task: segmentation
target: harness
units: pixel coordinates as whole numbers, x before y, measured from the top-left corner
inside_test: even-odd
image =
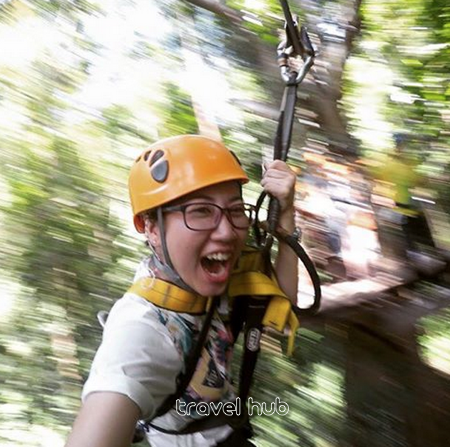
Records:
[[[247,423],[246,412],[234,419],[222,414],[193,421],[185,428],[179,431],[163,429],[153,424],[152,420],[166,413],[174,407],[176,401],[183,394],[190,382],[194,373],[208,334],[213,316],[216,311],[217,297],[209,298],[187,291],[171,283],[156,278],[146,277],[135,282],[127,291],[143,298],[158,307],[166,310],[193,315],[206,315],[202,328],[197,341],[185,360],[185,368],[178,375],[176,381],[176,391],[165,400],[150,420],[140,421],[139,426],[143,429],[149,426],[168,434],[187,434],[226,424],[239,428]],[[228,323],[235,341],[241,331],[243,326],[247,326],[249,315],[255,314],[255,305],[264,306],[265,313],[258,325],[283,332],[286,328],[290,329],[287,354],[292,355],[296,330],[299,326],[299,321],[288,298],[280,288],[274,274],[269,276],[262,271],[265,265],[261,250],[246,245],[231,275],[226,294],[229,301],[229,318]],[[259,352],[259,340],[260,334],[255,332],[255,325],[250,324],[248,328],[251,332],[250,343],[246,344],[242,360],[239,395],[244,405],[249,393],[252,376],[247,370],[248,356]]]
[[[289,299],[280,288],[274,275],[270,277],[262,272],[263,260],[261,253],[258,249],[246,245],[232,273],[226,293],[232,303],[239,297],[252,295],[270,299],[268,307],[262,324],[280,332],[286,327],[290,315],[296,318]],[[212,298],[208,298],[192,292],[187,291],[169,282],[156,278],[146,277],[136,281],[127,292],[135,294],[163,309],[193,315],[203,315],[211,305]]]

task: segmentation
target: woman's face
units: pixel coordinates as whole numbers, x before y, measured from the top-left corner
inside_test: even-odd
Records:
[[[232,270],[242,250],[247,234],[248,229],[238,229],[232,226],[226,215],[222,214],[220,221],[216,229],[196,231],[186,227],[182,211],[164,212],[166,240],[168,250],[173,266],[184,282],[201,295],[206,296],[221,295],[225,290]],[[182,205],[200,203],[209,203],[217,205],[223,208],[229,208],[242,203],[240,187],[237,182],[226,182],[199,190],[176,201],[172,205]],[[162,257],[161,240],[158,225],[154,222],[151,226],[150,236],[152,244],[161,258]]]

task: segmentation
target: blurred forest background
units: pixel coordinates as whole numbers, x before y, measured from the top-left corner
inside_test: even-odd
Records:
[[[134,158],[153,140],[181,133],[205,133],[220,138],[237,153],[253,179],[247,193],[253,199],[259,191],[262,159],[270,157],[283,88],[275,52],[283,29],[283,13],[277,0],[0,0],[0,446],[63,446],[80,404],[80,392],[102,332],[95,316],[99,310],[108,310],[130,285],[136,265],[145,252],[143,241],[134,233],[127,195],[127,172]],[[433,235],[443,249],[448,248],[450,201],[450,8],[448,0],[290,0],[290,7],[307,27],[317,53],[316,64],[300,87],[290,162],[299,175],[299,202],[311,175],[326,182],[322,169],[350,177],[361,208],[368,209],[371,183],[366,167],[393,153],[395,132],[405,132],[418,169],[428,180],[427,194],[436,222]],[[386,290],[376,306],[361,305],[352,315],[340,311],[338,302],[325,318],[308,321],[299,333],[295,355],[290,360],[283,356],[276,338],[267,338],[254,387],[256,400],[271,402],[276,395],[291,406],[287,417],[267,416],[255,419],[257,445],[307,447],[448,445],[450,374],[450,323],[443,296],[448,298],[448,275],[419,281],[401,297]],[[320,265],[324,284],[337,282],[324,266]]]

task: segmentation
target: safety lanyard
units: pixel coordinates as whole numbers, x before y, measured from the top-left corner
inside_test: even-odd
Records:
[[[285,25],[286,37],[278,47],[278,61],[285,86],[274,144],[274,160],[286,161],[291,141],[298,87],[313,64],[315,54],[306,30],[303,26],[299,32],[297,20],[292,15],[286,0],[280,0],[285,17]],[[254,226],[256,240],[261,247],[265,263],[266,274],[270,276],[272,267],[270,259],[272,246],[274,237],[290,246],[305,266],[311,278],[314,289],[314,300],[312,306],[306,310],[293,306],[297,315],[316,312],[320,305],[321,294],[319,277],[313,263],[299,243],[296,237],[283,233],[278,228],[280,205],[276,199],[271,197],[269,203],[267,229],[263,242],[259,228],[258,218]],[[245,322],[243,359],[240,372],[240,384],[239,395],[245,403],[250,390],[253,374],[260,349],[260,340],[263,328],[262,322],[269,301],[260,297],[247,297],[247,308]],[[303,64],[299,70],[292,66],[292,58],[302,57]],[[262,193],[258,199],[256,207],[258,212],[266,195]]]

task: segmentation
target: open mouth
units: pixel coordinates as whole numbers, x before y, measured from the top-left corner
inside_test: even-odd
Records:
[[[218,279],[224,277],[225,280],[228,275],[231,255],[228,253],[223,253],[219,252],[217,253],[213,253],[201,259],[201,264],[203,268],[209,275]]]

